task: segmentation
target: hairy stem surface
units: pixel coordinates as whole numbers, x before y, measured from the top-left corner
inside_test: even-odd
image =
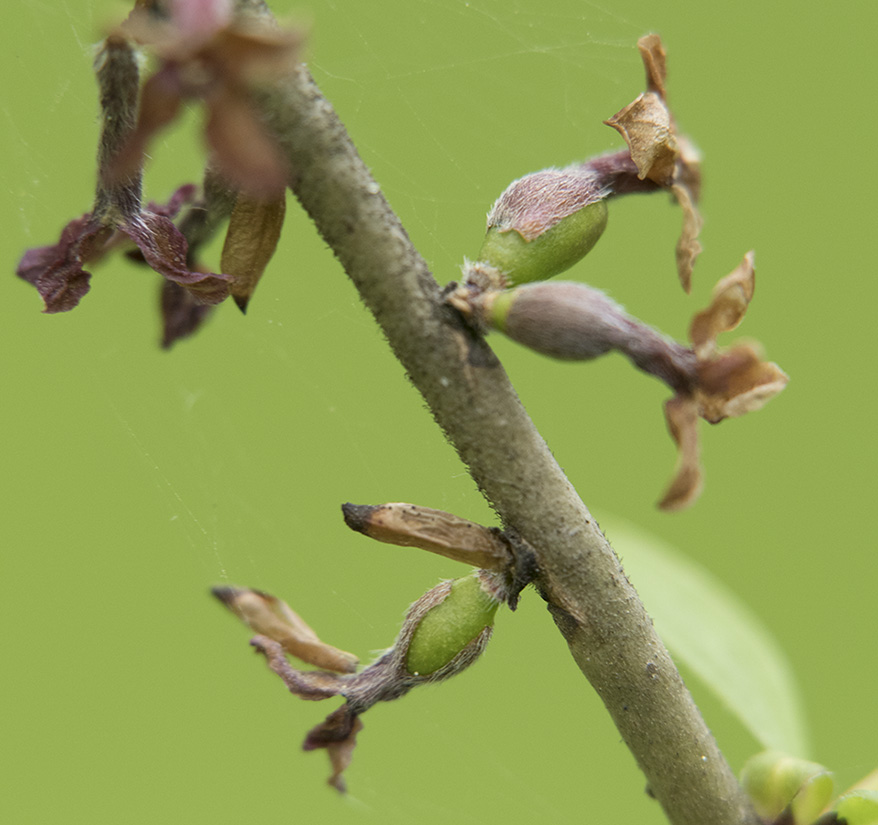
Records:
[[[541,572],[536,583],[581,670],[601,697],[648,780],[649,787],[674,825],[756,825],[759,821],[708,730],[615,554],[525,412],[499,361],[484,340],[474,336],[442,301],[440,288],[366,168],[332,108],[303,66],[298,74],[258,95],[259,111],[279,141],[295,174],[291,187],[359,291],[415,387],[421,392],[436,420],[507,529],[515,530],[536,549]]]

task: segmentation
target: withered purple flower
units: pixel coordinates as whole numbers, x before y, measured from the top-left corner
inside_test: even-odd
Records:
[[[159,68],[143,85],[137,122],[107,170],[111,177],[122,178],[141,167],[148,143],[177,116],[185,99],[199,99],[206,109],[205,138],[211,153],[211,163],[237,188],[253,196],[276,196],[286,185],[289,169],[274,140],[269,136],[251,104],[252,84],[290,70],[297,62],[301,37],[296,33],[268,27],[263,20],[236,13],[227,0],[172,0],[165,2],[142,0],[119,30],[159,57]]]
[[[104,40],[95,62],[101,102],[102,126],[98,155],[98,186],[92,211],[68,223],[56,244],[27,251],[20,261],[16,274],[37,288],[49,313],[72,310],[90,288],[90,273],[86,268],[117,246],[136,245],[135,258],[165,277],[161,300],[165,346],[196,329],[212,306],[232,294],[242,310],[273,253],[280,233],[288,171],[281,154],[252,109],[249,96],[255,83],[289,69],[297,58],[300,37],[257,22],[226,0],[140,0],[126,22]],[[194,97],[203,100],[207,113],[205,133],[210,151],[203,200],[197,200],[195,186],[182,186],[165,206],[141,205],[142,169],[148,142],[180,112],[183,101]],[[212,273],[192,260],[192,242],[202,243],[231,214],[225,273]],[[135,42],[149,47],[159,58],[159,67],[141,90]],[[178,229],[172,221],[184,206],[189,208]]]
[[[164,206],[141,206],[141,173],[139,169],[129,171],[126,175],[109,179],[104,172],[132,127],[137,107],[138,75],[136,56],[129,42],[120,36],[112,35],[106,39],[96,59],[96,71],[100,88],[103,123],[99,156],[99,179],[93,211],[68,223],[57,244],[26,251],[17,269],[17,274],[36,287],[44,301],[47,313],[67,311],[75,307],[90,288],[90,273],[84,268],[86,264],[97,261],[111,249],[132,240],[150,267],[187,290],[202,304],[217,303],[228,295],[229,278],[223,275],[191,270],[187,263],[187,242],[172,221],[183,205],[194,201],[194,186],[182,186]]]

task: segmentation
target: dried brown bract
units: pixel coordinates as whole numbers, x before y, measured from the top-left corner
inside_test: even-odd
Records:
[[[697,417],[714,424],[728,417],[737,417],[760,408],[786,386],[789,377],[774,363],[764,361],[755,346],[742,344],[725,351],[719,350],[716,341],[718,334],[735,329],[741,322],[755,290],[754,256],[752,251],[747,253],[740,265],[716,285],[710,305],[692,319],[689,335],[696,357],[696,380],[689,392],[679,393],[665,404],[665,414],[669,430],[679,449],[678,467],[674,478],[659,505],[663,509],[682,509],[697,498],[702,484],[697,435]]]
[[[251,589],[228,587],[217,587],[211,592],[255,632],[265,636],[280,644],[286,652],[315,667],[342,673],[354,673],[358,663],[357,657],[322,642],[304,620],[284,602],[266,593]]]
[[[341,792],[346,790],[342,774],[351,761],[357,734],[363,726],[359,717],[377,702],[397,700],[416,686],[444,681],[466,669],[481,655],[491,636],[494,617],[499,603],[496,576],[484,570],[454,581],[445,581],[428,591],[409,608],[394,646],[357,674],[353,672],[357,659],[317,640],[308,626],[284,603],[267,594],[245,588],[219,587],[212,592],[250,627],[260,632],[249,642],[265,659],[270,669],[279,676],[289,691],[305,700],[319,700],[339,696],[346,702],[308,733],[303,744],[304,750],[326,749],[333,770],[327,782]],[[293,667],[285,657],[288,652],[313,665],[344,671],[343,675],[325,670],[303,670]]]
[[[666,54],[658,35],[651,34],[639,39],[638,46],[645,66],[647,91],[605,122],[617,130],[628,143],[631,158],[636,165],[639,179],[652,181],[672,194],[678,202],[684,214],[683,228],[676,250],[678,273],[684,289],[690,292],[692,271],[701,247],[697,239],[702,223],[696,207],[700,186],[700,159],[691,144],[680,134],[666,100]]]
[[[695,501],[702,485],[697,432],[698,417],[713,423],[760,408],[786,385],[788,378],[776,364],[766,362],[752,345],[741,344],[727,351],[718,350],[716,339],[719,334],[734,329],[741,321],[755,290],[753,252],[747,254],[739,267],[717,284],[709,307],[695,316],[690,327],[691,347],[681,344],[632,316],[602,292],[582,283],[549,281],[525,284],[509,291],[489,288],[456,290],[448,299],[478,332],[493,328],[534,350],[560,360],[591,360],[614,350],[623,353],[635,367],[663,381],[676,395],[664,406],[668,427],[680,453],[675,477],[659,506],[665,509],[679,509]]]

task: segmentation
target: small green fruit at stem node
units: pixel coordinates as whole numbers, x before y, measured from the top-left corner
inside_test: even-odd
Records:
[[[452,661],[487,628],[492,626],[499,601],[483,589],[480,574],[476,572],[453,582],[449,593],[443,601],[431,609],[420,621],[406,653],[405,665],[407,672],[413,675],[426,676],[437,671]]]
[[[534,237],[530,237],[514,225],[490,225],[477,260],[496,268],[502,273],[508,286],[550,278],[570,268],[590,251],[602,234],[607,224],[607,207],[604,200],[598,200],[562,218]]]

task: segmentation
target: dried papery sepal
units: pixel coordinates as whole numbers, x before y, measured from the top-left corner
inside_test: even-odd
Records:
[[[211,592],[254,631],[280,644],[286,652],[313,666],[341,673],[355,673],[359,661],[357,657],[323,642],[301,617],[284,602],[264,592],[247,588],[227,587],[216,587]]]
[[[637,167],[638,178],[651,181],[672,194],[680,206],[684,217],[681,235],[676,248],[676,256],[679,279],[687,293],[691,290],[691,276],[695,261],[702,248],[697,239],[703,222],[696,206],[700,188],[700,157],[690,142],[678,132],[675,121],[666,101],[666,53],[658,35],[650,34],[640,39],[637,44],[645,67],[647,91],[604,122],[618,131],[628,144],[631,157]]]
[[[359,716],[378,702],[396,700],[418,685],[442,681],[464,671],[481,655],[491,635],[494,616],[505,591],[500,576],[488,571],[476,571],[469,576],[437,585],[410,606],[394,646],[359,673],[344,675],[323,671],[305,671],[292,667],[287,659],[285,643],[268,635],[256,635],[250,644],[264,656],[270,669],[280,677],[289,691],[305,700],[319,700],[336,696],[344,696],[346,703],[309,731],[303,744],[304,750],[327,749],[332,768],[328,783],[343,793],[345,789],[343,772],[350,762],[357,735],[362,726]],[[234,612],[253,628],[258,623],[276,636],[284,634],[289,623],[288,608],[282,614],[284,629],[279,634],[272,623],[277,614],[276,605],[283,603],[267,594],[242,588],[216,588],[214,592],[226,605],[238,604]]]
[[[754,253],[750,250],[732,273],[720,280],[713,291],[711,303],[706,309],[696,314],[690,326],[690,338],[698,359],[697,369],[698,377],[695,393],[699,416],[712,423],[717,423],[727,417],[736,417],[759,409],[787,385],[789,378],[775,363],[763,361],[761,354],[754,345],[741,344],[726,351],[719,351],[716,341],[718,334],[735,329],[741,322],[755,291],[755,276]]]
[[[665,402],[664,411],[668,430],[677,447],[678,453],[677,461],[672,480],[658,504],[659,508],[666,511],[673,511],[685,509],[697,500],[703,488],[703,474],[700,462],[700,447],[697,428],[698,418],[697,406],[684,396],[676,396]]]
[[[355,505],[348,502],[341,507],[348,527],[378,541],[400,546],[417,547],[475,567],[504,572],[514,561],[508,543],[504,541],[499,530],[486,527],[443,511],[407,503],[396,502],[377,505]]]
[[[710,357],[716,350],[716,339],[719,334],[735,329],[740,323],[755,292],[755,253],[751,250],[747,253],[739,266],[728,275],[719,281],[713,289],[711,303],[707,308],[694,316],[689,329],[689,337],[697,354],[702,358]]]
[[[693,347],[684,346],[631,316],[600,291],[580,283],[552,282],[526,284],[511,290],[480,289],[459,285],[448,298],[478,332],[493,328],[536,351],[561,360],[591,360],[615,349],[625,355],[635,366],[665,382],[676,394],[664,406],[668,429],[679,451],[675,475],[658,506],[671,511],[690,505],[699,495],[702,485],[697,429],[697,418],[713,423],[759,409],[786,386],[789,377],[774,363],[767,362],[753,345],[742,344],[724,352],[717,348],[716,336],[739,325],[755,290],[753,252],[748,253],[734,271],[718,283],[709,306],[694,317],[690,330]]]

